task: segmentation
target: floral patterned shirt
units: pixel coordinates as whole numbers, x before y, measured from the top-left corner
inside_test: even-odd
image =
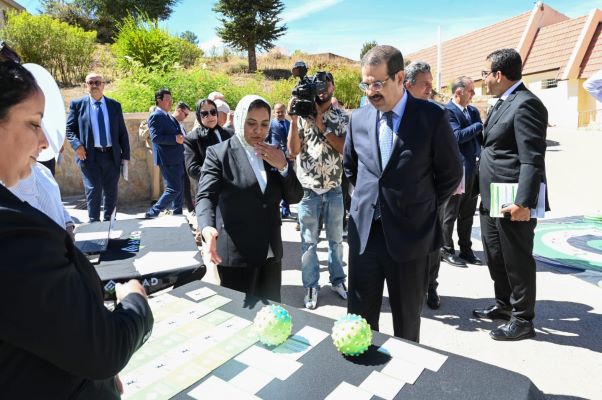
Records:
[[[343,156],[331,146],[323,135],[319,133],[315,124],[299,116],[298,121],[298,130],[301,143],[301,149],[297,161],[297,175],[303,188],[315,190],[319,192],[324,192],[341,185]],[[322,116],[326,131],[339,137],[344,137],[349,123],[349,117],[343,109],[330,107],[328,111]]]

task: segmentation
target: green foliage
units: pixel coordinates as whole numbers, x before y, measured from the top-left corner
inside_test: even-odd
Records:
[[[46,68],[57,81],[65,85],[82,82],[89,70],[95,46],[96,32],[86,32],[80,28],[72,26],[46,15],[32,15],[24,13],[9,13],[7,23],[4,29],[0,31],[0,35],[19,53],[25,63],[29,62],[38,64]]]
[[[358,84],[361,80],[361,72],[357,66],[346,66],[330,72],[333,72],[336,87],[334,95],[346,108],[350,109],[359,107],[360,98],[364,95],[359,89]]]
[[[166,71],[171,69],[177,64],[187,67],[194,65],[198,58],[202,56],[202,50],[182,38],[171,36],[166,29],[159,27],[157,20],[152,20],[143,15],[138,17],[128,16],[119,25],[119,32],[112,49],[117,58],[118,66],[124,71],[134,72],[141,68],[145,69]]]
[[[194,45],[198,45],[199,41],[198,36],[193,32],[188,30],[180,34],[180,38],[184,39],[185,40]]]
[[[284,34],[287,29],[285,25],[277,26],[281,21],[279,15],[284,9],[284,5],[281,0],[255,0],[251,2],[244,0],[219,0],[212,10],[222,15],[218,18],[222,26],[216,29],[218,36],[227,44],[234,49],[248,52],[249,72],[256,72],[257,64],[255,52],[257,47],[267,51],[274,47],[273,42]]]
[[[368,41],[370,42],[365,42],[362,46],[361,50],[360,51],[360,61],[363,57],[369,50],[378,45],[376,41]]]
[[[143,13],[151,19],[165,20],[171,15],[173,8],[180,0],[74,0],[70,1],[62,0],[42,0],[40,11],[68,23],[77,25],[85,29],[95,29],[98,33],[98,42],[103,43],[112,43],[117,33],[117,25],[127,17],[131,15],[135,18]]]

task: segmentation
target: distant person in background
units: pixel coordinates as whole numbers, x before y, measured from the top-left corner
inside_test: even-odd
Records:
[[[85,82],[89,95],[71,101],[66,124],[66,136],[76,154],[76,160],[81,169],[86,197],[89,220],[92,222],[100,220],[101,203],[104,196],[104,220],[108,222],[116,206],[118,194],[118,185],[121,165],[129,163],[130,155],[129,137],[120,103],[103,95],[105,85],[102,76],[96,73],[91,73],[86,76]]]
[[[583,84],[584,89],[594,97],[597,101],[602,102],[602,69],[588,78]]]
[[[302,188],[292,168],[281,150],[265,143],[270,123],[270,106],[262,97],[247,94],[238,104],[234,117],[235,136],[208,148],[197,195],[197,213],[198,225],[207,247],[210,260],[216,264],[222,286],[275,301],[280,301],[281,275],[281,261],[283,254],[279,208],[280,200],[284,198],[289,204],[297,203],[303,195]]]
[[[208,94],[207,99],[214,101],[216,100],[220,100],[225,101],[225,97],[224,94],[218,91],[214,91]]]
[[[274,117],[271,121],[270,125],[270,129],[268,137],[268,141],[274,146],[281,149],[285,154],[288,159],[289,154],[287,142],[288,134],[290,127],[290,121],[286,119],[286,106],[281,103],[276,103],[273,108],[274,112]],[[290,207],[283,199],[280,206],[282,218],[288,218],[290,215]]]
[[[196,118],[199,125],[187,134],[184,140],[184,159],[188,176],[198,182],[201,177],[201,170],[207,154],[207,148],[214,145],[222,142],[232,136],[232,132],[219,126],[217,122],[217,107],[213,100],[205,99],[201,99],[196,103],[195,112]]]
[[[161,211],[171,206],[174,215],[182,215],[182,192],[184,168],[184,135],[178,122],[170,113],[173,102],[171,92],[167,89],[161,89],[154,94],[157,108],[147,119],[154,150],[153,154],[155,164],[159,166],[163,176],[165,189],[158,201],[145,212],[145,218],[153,218],[158,216]]]
[[[404,86],[413,97],[424,100],[430,100],[432,93],[432,85],[433,79],[430,66],[428,63],[420,61],[411,62],[406,68],[405,66],[405,75]]]
[[[151,204],[157,201],[161,193],[161,174],[160,169],[153,161],[153,147],[150,135],[150,131],[148,128],[148,119],[145,119],[140,122],[138,133],[139,139],[143,140],[144,144],[147,149],[146,155],[147,167],[150,172],[150,176],[151,180],[150,184],[151,188]],[[157,105],[154,105],[149,108],[149,115],[155,111]]]
[[[41,126],[45,101],[44,96],[30,72],[12,61],[1,61],[0,66],[0,222],[0,252],[2,259],[0,266],[0,279],[5,283],[0,293],[0,364],[2,368],[0,383],[3,399],[119,399],[120,392],[117,374],[150,336],[154,320],[143,287],[136,279],[116,286],[115,291],[118,302],[113,311],[109,311],[104,304],[102,283],[94,267],[76,247],[63,227],[58,225],[49,217],[14,195],[8,189],[29,176],[40,152],[49,145]]]
[[[183,181],[183,200],[188,212],[192,214],[195,212],[195,208],[194,203],[192,196],[190,181],[188,176],[186,173],[185,164],[184,166],[182,177]],[[183,124],[184,120],[187,118],[191,111],[190,107],[184,102],[179,102],[176,106],[176,108],[172,115],[180,125],[180,129],[184,136],[186,134],[186,130]]]
[[[430,65],[422,61],[416,61],[407,65],[404,70],[404,86],[407,91],[414,98],[433,102],[431,103],[438,105],[441,109],[445,108],[440,104],[431,100],[432,92],[432,82],[433,80]],[[426,299],[427,306],[432,309],[438,309],[440,306],[440,298],[437,292],[438,283],[437,279],[440,266],[440,251],[436,250],[429,255],[429,272],[428,270],[429,281]]]
[[[231,117],[232,119],[233,113],[229,106],[225,101],[216,98],[215,103],[217,107],[218,115],[218,125],[224,128],[229,128],[232,124]]]

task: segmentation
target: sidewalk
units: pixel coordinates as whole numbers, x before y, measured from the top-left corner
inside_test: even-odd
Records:
[[[433,347],[502,367],[525,375],[552,400],[602,399],[602,273],[555,268],[539,263],[537,270],[537,300],[535,326],[537,335],[534,339],[517,342],[496,342],[489,338],[489,332],[497,323],[472,319],[472,309],[492,304],[493,286],[486,266],[470,266],[466,268],[454,268],[442,262],[439,279],[441,300],[441,309],[434,311],[424,307],[422,316],[421,343]],[[602,132],[588,131],[567,131],[550,127],[547,138],[553,142],[546,155],[549,195],[552,211],[546,217],[553,218],[587,214],[602,209],[602,180],[599,175],[602,167]],[[283,303],[302,309],[304,292],[301,282],[300,261],[300,238],[293,221],[284,221],[282,231],[285,257],[283,261],[282,292]],[[309,311],[335,319],[346,313],[346,303],[329,289],[326,244],[324,240],[319,245],[318,255],[321,261],[320,293],[317,310]],[[145,211],[147,204],[119,205],[118,218],[128,218]],[[381,331],[392,335],[391,313],[385,298],[381,316]],[[478,237],[478,217],[473,233],[474,251],[483,259],[482,246]],[[204,280],[215,283],[217,277],[210,267]],[[82,221],[87,220],[85,210],[71,210]],[[345,243],[345,262],[349,252]]]

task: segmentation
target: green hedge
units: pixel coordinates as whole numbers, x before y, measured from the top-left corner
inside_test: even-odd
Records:
[[[46,68],[58,82],[64,85],[69,85],[83,82],[85,77],[89,70],[95,46],[96,32],[87,32],[80,28],[72,26],[46,15],[31,15],[25,12],[18,13],[10,12],[8,16],[6,27],[0,31],[0,37],[8,42],[20,55],[24,63],[36,63]]]
[[[138,112],[147,111],[150,106],[154,104],[154,92],[162,87],[170,89],[175,102],[184,101],[192,107],[198,99],[205,98],[211,91],[219,91],[223,93],[228,103],[233,110],[242,97],[248,94],[257,94],[263,96],[272,105],[277,102],[287,104],[292,90],[297,83],[297,78],[282,79],[275,81],[268,80],[260,73],[244,77],[240,75],[229,75],[200,68],[188,69],[175,69],[167,71],[151,71],[140,68],[133,70],[130,76],[122,77],[115,82],[114,90],[108,95],[120,101],[125,112]],[[356,108],[359,104],[359,100],[362,94],[357,85],[361,76],[360,72],[352,67],[326,69],[333,72],[336,84],[335,97],[348,108]]]

